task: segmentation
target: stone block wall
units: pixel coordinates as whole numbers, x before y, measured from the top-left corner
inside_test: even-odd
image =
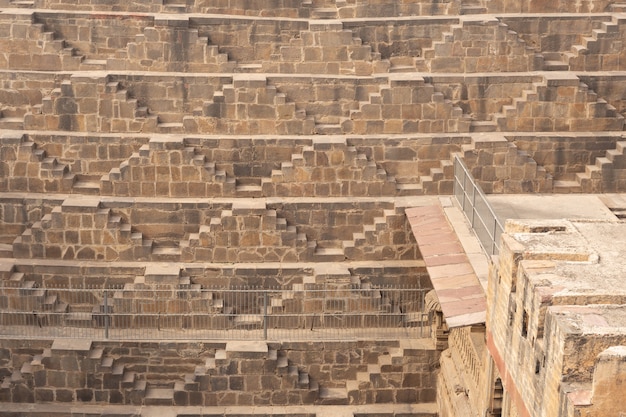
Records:
[[[524,151],[541,166],[555,178],[565,178],[570,174],[584,171],[586,165],[593,164],[596,158],[604,156],[607,150],[615,148],[616,144],[623,137],[619,132],[615,135],[599,136],[588,136],[584,135],[576,136],[565,135],[547,136],[542,137],[521,135],[506,135],[507,139],[513,142],[519,149]]]
[[[599,405],[601,401],[595,403],[591,394],[594,364],[603,351],[609,347],[623,345],[624,339],[622,332],[607,331],[621,315],[625,298],[622,291],[608,292],[587,280],[578,280],[587,290],[575,289],[562,291],[572,279],[564,267],[566,263],[585,265],[585,273],[593,276],[594,272],[611,261],[593,238],[588,242],[581,238],[589,235],[589,226],[565,221],[537,221],[533,222],[512,222],[507,225],[507,235],[503,235],[503,250],[500,255],[500,262],[490,271],[488,326],[487,344],[512,405],[521,414],[570,415],[571,410],[593,409],[592,404]],[[617,223],[607,223],[597,227],[604,235],[603,240],[620,231],[614,230]],[[540,395],[550,399],[538,405],[533,399]],[[601,261],[598,256],[597,249],[606,255]],[[610,282],[613,278],[607,275],[603,278]],[[513,362],[504,359],[513,356]]]
[[[382,0],[374,3],[350,0],[338,4],[333,1],[317,1],[303,2],[299,0],[283,0],[279,1],[267,0],[257,3],[252,7],[243,0],[230,0],[210,1],[204,0],[188,1],[172,4],[162,0],[153,0],[146,2],[132,2],[121,4],[112,4],[104,3],[93,0],[84,0],[78,3],[68,3],[64,0],[38,0],[32,3],[32,7],[43,9],[109,11],[132,12],[136,13],[145,12],[222,14],[228,14],[267,17],[277,16],[292,18],[301,17],[330,18],[381,17],[379,16],[392,17],[400,15],[432,15],[459,14],[461,2],[457,0],[447,0],[443,1],[423,0],[407,3],[399,3],[387,0]],[[7,7],[11,5],[10,0],[3,0],[0,7]],[[333,12],[328,11],[329,7]]]
[[[581,44],[581,37],[586,35],[589,36],[594,29],[600,28],[603,22],[609,22],[611,19],[610,15],[602,14],[587,14],[583,15],[577,14],[561,15],[557,19],[550,16],[539,16],[535,19],[531,19],[527,16],[521,15],[510,15],[502,18],[502,21],[522,39],[529,45],[536,47],[538,51],[545,52],[551,52],[570,51],[573,45]]]
[[[487,373],[483,372],[485,368],[488,358],[484,343],[485,333],[484,327],[475,327],[470,326],[459,328],[451,329],[447,338],[448,348],[442,352],[440,359],[441,368],[438,377],[438,385],[437,399],[442,417],[451,417],[455,415],[477,415],[482,410],[488,409],[490,405],[486,403],[484,396],[481,396],[481,388],[489,385]]]
[[[12,375],[11,381],[0,388],[1,401],[24,403],[55,401],[63,403],[201,406],[238,405],[242,406],[323,404],[408,403],[433,401],[435,391],[431,368],[439,353],[426,346],[412,346],[397,342],[325,342],[323,350],[313,349],[310,343],[274,343],[254,342],[243,344],[238,342],[158,343],[133,343],[81,342],[57,340],[36,342],[16,341],[4,345],[1,351],[0,366],[4,375]],[[159,358],[148,362],[147,357]],[[182,354],[187,360],[181,361]]]
[[[4,287],[3,297],[19,288],[27,290],[40,288],[51,294],[56,294],[61,301],[71,304],[89,304],[89,312],[102,301],[101,296],[94,297],[100,290],[107,289],[132,292],[142,299],[153,297],[160,291],[170,295],[188,290],[208,292],[242,288],[258,288],[274,290],[282,288],[300,293],[304,288],[320,290],[326,285],[342,290],[336,294],[348,294],[371,285],[376,286],[394,285],[428,289],[430,285],[426,272],[419,264],[403,266],[359,266],[351,268],[337,267],[330,270],[324,266],[308,267],[292,264],[275,265],[242,264],[235,266],[220,264],[207,266],[202,264],[170,265],[109,264],[102,265],[92,262],[80,264],[60,264],[54,260],[37,262],[15,259],[1,263],[0,276]],[[45,313],[40,304],[35,310]],[[5,297],[2,302],[8,302]]]
[[[311,210],[312,218],[292,217],[291,210],[300,211],[311,206],[305,202],[291,206],[236,202],[226,208],[213,207],[202,204],[182,211],[180,204],[148,204],[141,207],[105,203],[99,198],[74,197],[55,206],[13,241],[14,256],[20,258],[84,259],[111,261],[122,260],[151,260],[197,262],[210,260],[214,262],[333,261],[348,259],[418,259],[418,253],[401,208],[395,208],[393,203],[380,203],[371,208],[348,204],[343,209],[340,204],[333,204],[333,209],[352,213],[337,216],[337,223],[328,224],[326,214],[329,207],[324,204],[312,204],[320,208],[318,214]],[[141,219],[137,227],[133,227],[133,219]]]
[[[511,13],[600,13],[609,10],[613,2],[609,0],[593,0],[577,2],[570,2],[563,0],[552,2],[541,0],[524,0],[520,1],[508,0],[493,2],[485,0],[479,0],[471,2],[483,7],[485,11],[492,13],[502,12]]]
[[[0,100],[0,110],[2,117],[0,120],[0,125],[4,129],[22,129],[24,116],[42,103],[43,99],[51,94],[51,93],[57,86],[57,80],[65,78],[62,76],[56,80],[45,74],[40,73],[8,72],[0,72],[0,78],[4,86],[2,90],[2,97]]]
[[[433,43],[443,38],[443,33],[449,32],[452,25],[459,24],[459,19],[455,17],[440,17],[416,18],[408,18],[389,22],[385,25],[373,25],[359,21],[343,21],[344,28],[352,30],[356,37],[360,38],[364,44],[370,46],[374,52],[380,54],[381,60],[389,60],[391,66],[388,70],[399,72],[421,68],[425,68],[423,50],[433,47]]]
[[[185,78],[165,76],[144,77],[122,76],[89,77],[75,76],[56,84],[48,96],[41,97],[41,103],[25,102],[18,112],[25,114],[23,127],[39,130],[46,129],[106,132],[204,133],[253,134],[265,133],[302,135],[311,134],[374,134],[469,132],[478,130],[525,131],[566,131],[621,130],[624,118],[613,106],[602,99],[576,76],[546,73],[540,80],[533,80],[529,89],[522,89],[520,97],[512,96],[506,87],[523,88],[514,82],[515,78],[480,78],[486,85],[466,93],[446,84],[447,77],[427,84],[422,77],[392,76],[386,78],[345,80],[341,85],[331,84],[323,76],[314,91],[302,87],[311,83],[311,77],[289,77],[254,75],[226,77],[196,77]],[[160,87],[148,88],[147,81],[160,83]],[[195,86],[208,79],[209,83],[196,91]],[[483,121],[491,113],[491,120]]]
[[[553,190],[552,176],[529,155],[510,142],[505,137],[497,134],[484,135],[479,139],[473,140],[471,144],[463,145],[463,150],[458,155],[462,158],[475,180],[486,193],[515,193],[544,192]]]
[[[446,171],[442,177],[432,177],[432,169],[438,176],[442,159],[448,158],[470,138],[445,136],[431,137],[411,135],[393,142],[352,137],[348,139],[335,136],[269,139],[253,139],[241,136],[236,139],[160,136],[101,134],[84,137],[79,134],[49,134],[38,132],[20,133],[6,133],[1,140],[3,157],[0,167],[6,174],[0,181],[0,189],[7,191],[24,191],[39,192],[56,190],[76,194],[91,194],[145,197],[155,196],[206,197],[239,196],[269,197],[278,196],[325,196],[408,195],[433,194],[433,189],[410,183],[420,181],[420,177],[432,178],[435,183],[448,184],[452,175]],[[162,178],[167,178],[171,183],[165,185]]]
[[[120,259],[147,259],[151,252],[151,242],[145,241],[140,233],[133,233],[129,224],[122,221],[120,216],[112,216],[110,210],[101,208],[99,199],[84,200],[65,200],[63,204],[54,208],[51,213],[43,217],[13,242],[14,256],[20,258],[80,259],[101,260],[111,261]]]
[[[486,19],[481,16],[478,20],[463,19],[461,23],[451,26],[450,31],[445,33],[441,41],[434,42],[431,47],[423,51],[423,56],[426,68],[431,72],[458,73],[490,72],[494,71],[505,72],[523,72],[536,70],[541,68],[541,59],[537,57],[536,51],[532,46],[527,44],[497,18]]]

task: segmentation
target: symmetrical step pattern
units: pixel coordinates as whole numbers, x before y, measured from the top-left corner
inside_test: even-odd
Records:
[[[396,195],[396,184],[389,179],[387,174],[382,168],[378,168],[375,162],[367,159],[366,155],[358,152],[354,146],[347,146],[344,138],[333,136],[325,140],[315,140],[312,146],[303,147],[302,153],[292,155],[291,161],[282,163],[280,169],[272,171],[271,178],[262,180],[262,194],[267,197],[276,195],[298,197],[310,195],[339,196],[359,196]]]
[[[352,31],[344,28],[343,22],[338,21],[309,22],[309,30],[302,31],[285,46],[281,46],[279,53],[263,66],[261,70],[267,72],[296,73],[343,74],[366,75],[388,72],[390,62],[383,62],[380,58],[380,53],[373,52],[371,46],[363,45],[361,39],[354,37]]]
[[[417,69],[421,71],[453,73],[498,72],[524,72],[540,69],[541,59],[537,55],[533,48],[529,47],[515,32],[511,30],[497,18],[488,18],[477,16],[476,18],[466,17],[458,24],[451,26],[450,31],[443,33],[443,40],[433,43],[432,47],[423,50],[422,59],[416,61]]]
[[[200,197],[233,195],[235,191],[235,180],[227,177],[225,172],[216,170],[215,164],[206,162],[206,157],[196,154],[194,147],[187,147],[182,137],[158,136],[151,139],[149,143],[143,146],[126,161],[101,179],[101,191],[103,195],[156,197]]]
[[[0,30],[4,33],[11,33],[11,36],[4,36],[0,41],[0,68],[4,68],[16,70],[41,70],[45,71],[58,70],[70,70],[88,69],[83,66],[85,58],[62,39],[58,39],[54,32],[47,30],[44,24],[38,22],[33,12],[28,11],[3,13],[0,17]]]
[[[306,259],[309,248],[309,244],[305,235],[298,232],[295,226],[288,225],[285,219],[278,217],[275,210],[268,210],[263,202],[258,203],[254,202],[235,202],[231,210],[224,210],[219,217],[212,218],[209,225],[201,225],[198,233],[191,234],[188,240],[180,242],[181,259],[188,262],[198,259],[211,262],[249,262],[270,261],[293,262]]]
[[[221,73],[234,72],[237,63],[229,60],[228,54],[220,52],[218,46],[210,44],[208,37],[199,35],[198,29],[189,28],[189,20],[186,16],[179,19],[169,16],[165,18],[155,17],[154,26],[146,27],[141,34],[136,35],[134,42],[128,43],[125,48],[117,50],[114,57],[106,59],[107,69],[112,70],[129,70]]]
[[[313,351],[298,343],[234,342],[205,343],[201,351],[196,344],[175,343],[168,349],[155,343],[117,348],[109,343],[93,343],[89,341],[56,340],[52,343],[40,342],[29,348],[7,346],[6,353],[11,360],[0,365],[0,400],[24,403],[59,401],[92,404],[125,404],[153,406],[215,406],[304,405],[308,404],[337,405],[379,403],[432,403],[435,399],[435,374],[429,368],[429,364],[437,359],[438,352],[392,342],[380,343],[375,347],[353,342],[329,343],[324,351]],[[180,352],[192,354],[181,361]],[[376,349],[365,354],[362,349]],[[158,354],[151,358],[150,352]]]
[[[119,82],[113,81],[107,76],[93,78],[89,75],[81,76],[75,75],[70,79],[62,81],[59,88],[54,89],[51,95],[43,99],[41,106],[33,107],[33,112],[25,116],[24,125],[27,129],[41,130],[46,129],[69,131],[127,132],[155,132],[158,121],[158,117],[149,115],[147,109],[138,105],[137,100],[130,97],[128,92]]]
[[[305,111],[297,110],[295,104],[287,101],[285,95],[278,92],[275,86],[268,85],[266,76],[250,74],[243,76],[233,76],[233,85],[224,85],[223,90],[215,93],[212,102],[207,102],[199,112],[208,120],[197,120],[197,126],[189,127],[187,131],[207,131],[211,125],[211,130],[231,134],[313,134],[314,121],[307,116]],[[209,124],[205,128],[203,124]]]
[[[393,134],[413,132],[427,133],[460,132],[468,132],[470,127],[470,119],[463,114],[463,110],[445,98],[444,94],[436,92],[433,85],[425,82],[423,78],[416,76],[390,75],[388,85],[382,87],[380,91],[369,95],[369,101],[360,103],[359,109],[351,111],[350,118],[341,122],[342,132],[360,134]]]
[[[130,224],[123,221],[121,217],[113,214],[110,209],[102,208],[99,199],[78,198],[65,200],[61,206],[56,207],[15,240],[13,244],[14,257],[19,258],[39,258],[77,260],[99,260],[106,261],[147,259],[151,253],[152,247],[152,241],[144,240],[141,233],[132,231]]]

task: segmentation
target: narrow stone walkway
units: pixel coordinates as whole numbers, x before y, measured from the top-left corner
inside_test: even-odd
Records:
[[[454,230],[448,221],[441,205],[434,205],[407,209],[406,214],[417,242],[447,323],[450,328],[485,322],[486,306],[485,295],[472,266]]]

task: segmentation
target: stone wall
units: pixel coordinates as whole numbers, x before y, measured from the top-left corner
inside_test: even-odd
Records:
[[[439,184],[442,194],[451,191],[451,173],[447,164],[441,165],[469,139],[462,136],[431,136],[408,135],[404,138],[384,139],[347,138],[289,137],[270,139],[243,137],[228,139],[212,137],[123,136],[115,134],[102,134],[85,137],[79,134],[53,134],[32,132],[5,134],[1,140],[3,157],[0,167],[5,174],[0,182],[0,189],[7,191],[23,191],[40,192],[54,189],[69,193],[129,196],[165,196],[174,195],[184,197],[258,196],[321,196],[412,195],[437,193]],[[168,187],[156,186],[166,176],[173,185]]]
[[[42,96],[41,91],[12,112],[24,116],[23,126],[30,129],[44,129],[107,132],[204,133],[252,134],[264,133],[301,135],[312,134],[391,134],[484,131],[574,131],[621,130],[624,118],[615,107],[603,100],[576,76],[559,73],[546,73],[540,77],[524,80],[531,85],[520,85],[514,77],[483,77],[475,79],[479,84],[465,92],[454,84],[468,79],[431,78],[428,83],[424,78],[412,76],[390,76],[386,78],[346,79],[339,85],[324,77],[315,78],[315,88],[311,91],[308,87],[312,81],[311,77],[248,76],[201,77],[149,76],[138,77],[122,75],[99,77],[74,76],[59,83],[50,76],[49,82],[54,86],[47,96]],[[231,119],[237,114],[244,119]],[[17,95],[26,95],[17,89]]]
[[[262,202],[250,204],[235,202],[229,207],[213,207],[201,202],[199,207],[182,210],[179,203],[170,204],[169,209],[163,205],[148,203],[144,208],[123,204],[107,203],[98,198],[69,198],[54,207],[13,241],[14,256],[19,258],[96,259],[109,261],[146,259],[192,262],[207,261],[220,262],[297,261],[309,260],[326,261],[350,259],[417,259],[418,253],[401,208],[395,208],[393,203],[381,202],[375,209],[359,208],[359,204],[331,204],[338,211],[337,222],[328,223],[328,207],[323,203],[271,206]],[[293,213],[308,213],[314,217],[309,218],[293,217]],[[313,211],[309,211],[312,205],[319,207],[319,216]],[[269,243],[275,248],[271,252],[264,249]],[[134,219],[144,219],[137,226],[133,226]],[[146,222],[145,218],[152,218],[153,222]]]
[[[399,3],[386,0],[375,3],[351,0],[339,4],[329,1],[316,1],[304,2],[297,0],[264,1],[257,3],[252,7],[243,0],[222,0],[217,2],[204,0],[188,1],[172,4],[162,0],[153,0],[146,2],[130,2],[122,4],[111,4],[90,0],[84,0],[78,3],[68,3],[63,0],[37,0],[32,5],[37,8],[69,10],[118,11],[139,13],[144,12],[226,14],[266,17],[277,16],[293,18],[297,17],[306,18],[319,18],[340,17],[344,18],[385,16],[390,17],[401,15],[423,15],[458,14],[460,9],[460,2],[456,0],[435,1],[431,0],[423,0],[407,3]],[[0,7],[7,7],[11,5],[10,0],[4,0]],[[328,11],[331,7],[333,12]]]
[[[587,225],[576,225],[565,221],[511,222],[507,227],[508,234],[503,235],[500,261],[490,272],[488,296],[489,300],[487,346],[512,404],[520,415],[570,415],[565,411],[593,405],[593,398],[589,395],[593,378],[593,365],[603,350],[624,344],[624,335],[620,332],[603,332],[615,323],[610,317],[619,317],[625,298],[621,290],[614,293],[604,291],[603,284],[587,291],[572,288],[568,291],[561,291],[569,280],[561,262],[586,265],[587,275],[611,262],[606,252],[596,245],[597,240],[587,243],[581,237],[590,235]],[[598,227],[606,234],[613,227],[605,224]],[[598,320],[594,325],[583,324],[593,316]],[[542,395],[548,400],[540,404],[533,400]],[[605,254],[605,258],[600,261],[596,249]],[[605,275],[606,280],[611,281],[610,275]],[[558,395],[563,392],[572,394]]]
[[[451,329],[448,338],[448,348],[442,352],[440,360],[441,368],[438,377],[438,385],[437,399],[441,413],[441,417],[451,417],[459,415],[479,415],[481,410],[487,409],[490,405],[485,403],[484,387],[489,385],[488,374],[484,372],[488,360],[487,351],[485,347],[485,327],[468,327]]]
[[[426,346],[407,346],[398,342],[325,342],[321,351],[309,343],[217,342],[179,343],[173,342],[149,343],[72,341],[68,340],[42,341],[12,341],[5,343],[0,351],[0,368],[4,376],[13,374],[12,382],[0,387],[0,398],[5,402],[29,403],[54,401],[63,403],[100,404],[237,406],[325,404],[412,403],[432,402],[435,394],[432,364],[436,362],[439,353]]]

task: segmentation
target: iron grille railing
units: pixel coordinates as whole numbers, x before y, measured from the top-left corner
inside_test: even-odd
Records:
[[[499,245],[500,237],[503,232],[504,228],[494,212],[485,195],[461,159],[457,155],[454,160],[454,194],[457,201],[463,212],[470,223],[484,250],[489,255],[497,255],[500,249]]]
[[[431,316],[425,312],[424,301],[426,289],[406,287],[375,287],[356,285],[333,286],[329,285],[297,284],[289,288],[200,288],[194,285],[170,286],[155,286],[140,288],[78,288],[23,286],[7,286],[0,287],[0,299],[6,306],[0,313],[0,337],[7,335],[31,338],[90,338],[96,340],[116,339],[131,340],[203,339],[292,340],[370,338],[411,338],[430,337]]]

